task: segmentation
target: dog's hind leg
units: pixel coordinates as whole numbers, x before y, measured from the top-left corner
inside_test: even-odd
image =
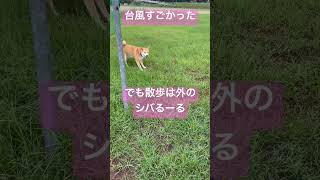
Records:
[[[126,66],[128,66],[127,61],[127,56],[124,52],[123,55]]]

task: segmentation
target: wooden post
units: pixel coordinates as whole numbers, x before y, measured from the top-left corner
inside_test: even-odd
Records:
[[[37,78],[39,85],[39,89],[42,82],[51,81],[51,72],[52,70],[50,58],[50,43],[48,27],[46,8],[47,8],[46,4],[46,0],[30,0],[30,6],[31,18],[33,38],[34,47],[34,51],[37,64]],[[45,139],[45,149],[48,155],[54,150],[54,146],[56,143],[56,137],[52,131],[47,130],[43,130],[43,134]],[[47,108],[51,107],[46,104],[44,104],[43,97],[40,96],[40,107]],[[48,114],[47,116],[49,121],[55,120],[53,114]],[[40,93],[40,88],[38,92]],[[52,111],[47,111],[50,112]]]
[[[120,68],[121,83],[122,93],[122,99],[124,94],[123,93],[126,87],[127,87],[126,82],[126,71],[125,66],[123,61],[124,57],[123,52],[122,38],[120,20],[120,14],[121,16],[120,9],[120,5],[119,0],[113,0],[113,7],[114,19],[116,34],[117,43],[118,47],[118,60]],[[128,108],[128,104],[127,102],[123,100],[123,102],[125,110],[129,109]]]

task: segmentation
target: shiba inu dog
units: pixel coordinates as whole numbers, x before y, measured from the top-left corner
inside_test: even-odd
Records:
[[[149,56],[149,48],[139,47],[127,44],[126,41],[123,41],[123,51],[125,64],[128,66],[127,62],[127,58],[133,57],[134,58],[137,65],[142,72],[144,67],[144,69],[146,68],[143,63],[143,60],[147,57]]]

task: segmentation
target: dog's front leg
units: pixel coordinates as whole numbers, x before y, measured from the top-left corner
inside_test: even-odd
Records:
[[[145,69],[146,68],[143,63],[143,60],[140,60],[141,66]]]
[[[135,61],[140,70],[143,71],[143,70],[140,64],[139,59],[135,59]]]

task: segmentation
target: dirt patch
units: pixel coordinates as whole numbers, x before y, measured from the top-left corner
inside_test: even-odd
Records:
[[[288,32],[287,28],[283,25],[273,25],[259,26],[255,24],[247,23],[243,23],[242,25],[241,23],[242,30],[243,28],[242,33],[252,36],[253,35],[259,38],[268,38],[272,36],[277,36],[281,35],[282,36],[288,33]]]
[[[277,34],[283,34],[287,31],[286,30],[284,27],[276,26],[268,26],[264,27],[258,27],[254,29],[251,30],[255,33],[257,33],[265,36],[269,36]]]
[[[188,70],[187,73],[189,75],[195,80],[201,82],[205,82],[210,80],[210,74],[203,74],[193,70]]]
[[[200,97],[205,96],[209,96],[210,95],[210,91],[211,90],[208,89],[200,91]]]
[[[174,145],[172,144],[162,144],[158,146],[159,150],[159,153],[162,154],[166,154],[170,152],[174,149]]]
[[[170,136],[166,135],[166,136],[161,133],[162,132],[157,131],[154,136],[155,141],[158,141],[154,144],[156,144],[158,153],[161,154],[166,154],[170,152],[174,149],[174,143],[169,139],[171,139]]]
[[[117,160],[111,160],[111,161],[110,165],[111,163],[110,179],[113,180],[136,180],[134,171],[131,169],[127,168],[119,170],[115,169],[116,165],[118,164]]]

